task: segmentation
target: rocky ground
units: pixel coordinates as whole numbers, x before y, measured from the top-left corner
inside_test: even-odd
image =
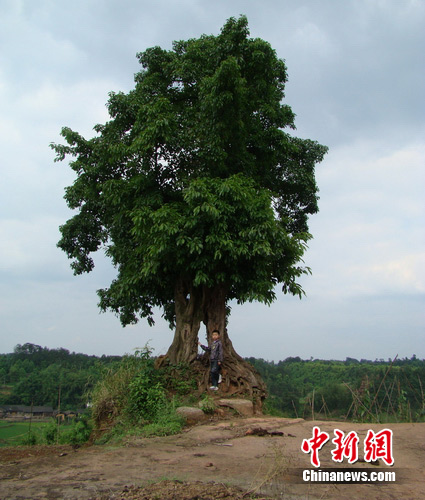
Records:
[[[361,498],[380,500],[395,499],[412,500],[425,499],[424,461],[425,457],[425,424],[354,424],[349,422],[309,421],[260,416],[247,418],[233,417],[226,420],[205,422],[188,428],[182,433],[175,436],[149,438],[132,438],[117,446],[88,446],[75,449],[71,447],[41,447],[0,449],[0,499],[91,499],[96,500],[119,499],[203,500],[255,498],[272,499],[326,499],[339,500]],[[396,471],[397,482],[385,484],[333,484],[301,483],[300,470],[311,467],[310,456],[301,451],[302,439],[311,439],[314,425],[332,436],[320,451],[321,470],[332,467],[356,468]],[[393,430],[394,469],[381,462],[375,466],[361,461],[351,465],[346,460],[340,465],[332,461],[331,450],[335,447],[331,442],[335,428],[345,432],[356,431],[359,437],[359,459],[363,457],[363,442],[369,429],[377,431],[385,427]]]

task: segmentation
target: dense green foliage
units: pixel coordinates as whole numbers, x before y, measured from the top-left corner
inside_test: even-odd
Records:
[[[288,416],[309,418],[320,413],[320,417],[345,418],[362,421],[416,421],[425,419],[425,401],[424,397],[425,377],[425,360],[420,360],[413,356],[412,358],[392,361],[377,360],[373,361],[348,358],[344,361],[306,360],[291,357],[277,363],[253,358],[248,359],[261,374],[265,381],[269,391],[268,406],[273,410],[277,410]]]
[[[285,65],[267,41],[249,38],[247,18],[227,20],[219,35],[174,42],[172,51],[153,46],[137,56],[143,68],[135,77],[135,88],[128,93],[111,93],[108,104],[110,121],[95,126],[96,136],[88,140],[66,126],[61,132],[67,144],[52,144],[59,161],[68,158],[77,178],[66,190],[65,201],[77,213],[61,227],[62,237],[58,245],[70,257],[75,274],[89,272],[94,268],[93,253],[102,247],[119,273],[108,288],[99,291],[101,309],[117,312],[123,324],[133,323],[143,316],[153,323],[153,307],[162,306],[166,318],[174,324],[175,286],[184,283],[191,295],[205,296],[213,287],[222,287],[224,300],[258,300],[268,303],[275,298],[276,284],[280,283],[284,292],[301,295],[302,290],[297,278],[310,271],[300,264],[308,239],[308,216],[318,211],[315,165],[323,159],[327,148],[313,141],[290,136],[284,129],[294,129],[294,114],[289,106],[282,103],[287,76]]]
[[[50,349],[36,345],[28,343],[16,346],[13,353],[0,355],[0,404],[10,404],[50,406],[55,409],[59,408],[59,397],[61,410],[84,408],[87,402],[87,395],[99,378],[103,367],[120,360],[119,356],[105,356],[99,357],[76,353],[71,353],[65,349]]]
[[[92,391],[91,396],[92,405],[91,409],[92,417],[96,430],[100,432],[103,439],[108,440],[130,433],[136,433],[146,435],[167,435],[179,432],[185,421],[176,413],[176,405],[178,396],[189,392],[195,388],[186,383],[183,388],[182,382],[188,379],[188,375],[183,367],[174,367],[173,372],[168,369],[158,370],[154,368],[154,359],[149,348],[145,347],[131,356],[124,356],[120,362],[107,369]],[[176,392],[176,379],[181,381]]]
[[[160,372],[154,369],[154,359],[147,348],[131,356],[98,357],[72,353],[64,349],[50,349],[30,344],[16,346],[14,353],[0,355],[0,369],[1,383],[0,404],[43,405],[57,407],[59,387],[61,387],[61,409],[74,409],[85,406],[86,401],[106,401],[106,411],[126,414],[130,421],[154,422],[161,413],[167,414],[170,407],[170,393],[178,398],[188,397],[196,387],[196,381],[189,368],[183,365],[173,369],[165,369]],[[293,417],[298,416],[308,418],[318,414],[322,417],[345,418],[366,421],[384,420],[403,421],[416,421],[425,419],[424,387],[425,383],[425,361],[413,357],[409,359],[383,360],[356,360],[348,357],[345,361],[306,360],[298,358],[289,358],[276,363],[253,358],[247,359],[260,373],[266,382],[269,394],[266,404],[267,410]],[[107,406],[108,397],[114,404]]]
[[[92,424],[88,416],[83,416],[70,422],[62,423],[58,424],[56,420],[52,418],[49,422],[32,420],[20,421],[13,422],[7,421],[0,421],[0,447],[5,446],[25,445],[48,444],[69,444],[76,445],[85,443],[89,440],[92,429]]]

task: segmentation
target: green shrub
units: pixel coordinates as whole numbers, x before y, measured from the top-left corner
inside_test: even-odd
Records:
[[[129,391],[127,411],[136,421],[145,421],[149,422],[153,421],[156,417],[164,408],[166,404],[166,397],[164,389],[160,382],[154,382],[153,378],[147,372],[138,373],[129,384],[128,391]]]
[[[264,401],[263,405],[262,410],[264,414],[277,417],[290,417],[293,415],[289,415],[278,408],[274,397],[270,396]]]
[[[109,370],[94,389],[92,397],[94,421],[97,428],[104,427],[105,420],[110,430],[101,437],[102,442],[106,442],[111,439],[121,439],[126,435],[136,434],[145,436],[174,434],[180,431],[183,425],[183,419],[175,412],[175,401],[170,399],[169,393],[185,394],[191,385],[190,374],[182,367],[167,367],[167,370],[157,370],[154,366],[154,360],[151,356],[151,350],[147,347],[137,351],[134,356],[127,356],[119,363]],[[177,376],[181,373],[188,373],[181,379]]]
[[[39,443],[36,435],[34,433],[30,432],[26,434],[20,439],[19,444],[26,446],[33,446]]]
[[[66,432],[62,435],[65,442],[73,445],[86,443],[90,438],[93,428],[93,424],[90,418],[86,416],[84,416],[72,423],[72,425],[68,428],[65,427]]]
[[[185,419],[177,413],[174,407],[169,402],[161,413],[157,414],[155,420],[151,423],[142,427],[141,434],[146,437],[155,436],[165,436],[180,433],[185,424]]]
[[[216,407],[214,401],[214,400],[210,395],[206,394],[202,395],[201,400],[199,406],[202,411],[207,414],[213,414],[215,411]]]
[[[127,406],[128,400],[128,388],[129,384],[139,370],[140,360],[135,356],[124,356],[120,362],[116,363],[104,370],[100,379],[95,386],[91,394],[92,409],[92,415],[96,426],[99,427],[105,422],[114,422]]]
[[[88,416],[83,416],[69,424],[58,424],[58,422],[53,419],[43,428],[42,439],[47,445],[58,444],[70,444],[74,445],[86,443],[90,438],[93,428],[93,424],[91,420]]]
[[[338,411],[343,412],[350,407],[352,400],[352,396],[349,389],[342,383],[332,382],[318,389],[315,394],[315,411],[320,411],[325,404],[328,411]]]
[[[55,420],[51,420],[48,425],[44,428],[43,433],[43,437],[46,443],[50,445],[51,444],[55,444],[57,441],[57,429],[58,425],[56,421]]]
[[[183,396],[190,395],[193,391],[197,389],[197,385],[196,376],[191,367],[186,363],[178,363],[180,364],[167,366],[161,369],[161,373],[164,386],[166,390],[179,396]]]

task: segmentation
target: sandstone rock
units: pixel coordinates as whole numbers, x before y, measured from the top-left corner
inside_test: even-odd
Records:
[[[192,425],[203,421],[207,419],[207,417],[205,413],[200,409],[192,407],[180,407],[176,409],[177,413],[185,418],[187,424]]]
[[[254,409],[252,401],[247,400],[243,399],[221,399],[217,401],[219,406],[224,406],[229,407],[235,410],[240,414],[244,416],[254,416]]]

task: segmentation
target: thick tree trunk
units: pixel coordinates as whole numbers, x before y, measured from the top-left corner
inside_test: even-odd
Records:
[[[183,362],[192,365],[199,374],[198,385],[200,393],[208,389],[209,384],[209,354],[198,357],[198,335],[202,321],[206,327],[207,340],[200,339],[201,343],[211,343],[211,335],[214,330],[219,330],[223,347],[224,359],[222,365],[222,381],[218,394],[222,396],[238,395],[242,397],[248,397],[252,399],[258,411],[261,411],[262,403],[266,395],[266,387],[261,377],[252,366],[236,353],[227,332],[226,323],[226,297],[227,291],[225,286],[195,288],[189,283],[185,283],[183,280],[176,285],[175,292],[176,327],[173,341],[166,355],[160,358],[157,363],[158,367],[165,363],[176,365]]]
[[[227,289],[223,286],[218,286],[207,291],[204,303],[204,322],[207,328],[207,335],[208,343],[211,343],[211,334],[216,329],[220,331],[223,348],[224,358],[222,365],[222,375],[223,381],[220,387],[220,393],[227,395],[225,396],[234,395],[247,396],[252,398],[258,410],[261,410],[262,403],[267,393],[265,384],[258,372],[236,352],[228,335],[226,324],[226,301]]]
[[[168,362],[174,365],[181,363],[186,363],[191,364],[196,360],[198,349],[198,334],[203,317],[203,295],[202,290],[196,288],[182,280],[176,284],[175,293],[176,327],[173,341],[166,355]]]

